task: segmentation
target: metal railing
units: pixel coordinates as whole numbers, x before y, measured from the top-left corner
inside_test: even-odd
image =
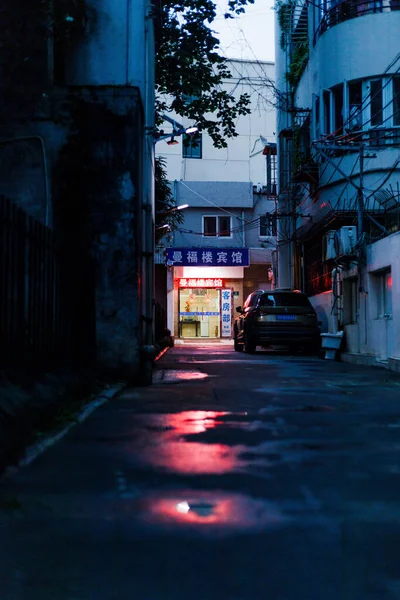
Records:
[[[347,20],[371,14],[394,11],[400,10],[400,0],[375,0],[371,1],[359,0],[342,0],[327,9],[322,17],[314,36],[314,45],[323,33],[332,27]]]
[[[373,128],[361,130],[361,129],[352,131],[341,137],[340,142],[347,146],[350,143],[358,144],[363,143],[372,147],[391,146],[395,146],[400,145],[400,127],[371,127]]]
[[[86,271],[78,277],[79,283],[74,291],[79,306],[75,313],[70,304],[67,288],[71,291],[71,287],[63,274],[63,262],[56,247],[53,231],[30,217],[20,208],[4,197],[0,196],[0,366],[33,367],[46,368],[54,364],[68,365],[76,361],[74,356],[80,347],[85,354],[86,362],[90,362],[89,348],[93,347],[94,331],[89,322],[94,319],[94,305],[90,306],[91,319],[85,308],[94,291],[94,276],[92,271]],[[81,271],[81,266],[75,265],[76,272]]]

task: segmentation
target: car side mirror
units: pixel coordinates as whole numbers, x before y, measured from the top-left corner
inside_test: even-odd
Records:
[[[236,311],[239,313],[242,313],[243,311],[242,307],[241,306],[237,306],[239,307],[236,307]]]

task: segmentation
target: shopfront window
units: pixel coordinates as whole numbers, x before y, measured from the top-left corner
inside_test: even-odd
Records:
[[[195,289],[191,288],[183,288],[179,290],[179,337],[186,338],[217,338],[221,336],[220,327],[220,296],[221,290],[218,289],[206,288]]]

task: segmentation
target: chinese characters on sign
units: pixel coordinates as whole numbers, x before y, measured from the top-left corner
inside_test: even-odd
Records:
[[[166,259],[167,263],[176,266],[249,266],[249,252],[247,248],[228,248],[224,249],[218,248],[199,248],[195,249],[181,248],[168,248]]]
[[[230,289],[223,289],[221,292],[221,316],[222,326],[221,333],[222,337],[231,337],[231,295],[232,293]]]
[[[198,279],[192,278],[182,278],[176,280],[179,288],[222,288],[224,283],[222,279],[216,278],[209,279],[199,278]]]

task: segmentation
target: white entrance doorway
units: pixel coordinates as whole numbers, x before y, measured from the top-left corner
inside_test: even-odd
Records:
[[[220,311],[220,290],[211,288],[181,288],[179,291],[179,327],[178,336],[181,338],[217,338],[221,336],[220,327],[221,318]]]

